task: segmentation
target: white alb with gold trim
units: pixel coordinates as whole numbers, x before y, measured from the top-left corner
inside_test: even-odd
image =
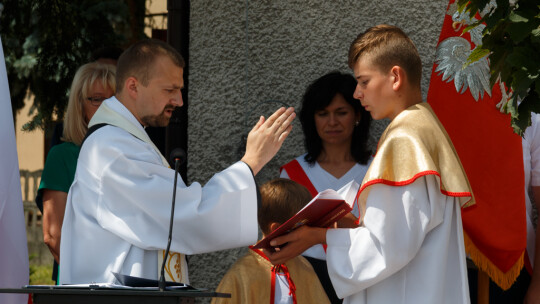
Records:
[[[152,279],[158,279],[161,265],[159,261],[167,244],[174,177],[174,171],[168,167],[166,160],[152,143],[141,125],[128,109],[114,97],[103,102],[89,124],[107,123],[115,126],[102,127],[89,137],[81,148],[74,181],[69,191],[62,232],[60,272],[60,283],[116,282],[112,272]],[[196,182],[186,186],[182,180],[178,180],[171,250],[182,254],[171,254],[173,260],[169,262],[168,279],[188,283],[188,273],[183,254],[195,254],[244,246],[254,243],[258,237],[256,185],[249,167],[244,162],[238,162],[216,174],[203,186]]]

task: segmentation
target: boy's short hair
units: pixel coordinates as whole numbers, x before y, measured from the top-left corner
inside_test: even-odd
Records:
[[[397,65],[404,69],[411,85],[420,86],[421,81],[422,67],[421,59],[415,46],[411,39],[399,28],[391,25],[382,24],[369,28],[365,32],[360,34],[352,43],[349,49],[348,65],[352,70],[362,56],[369,56],[369,61],[383,72],[389,71],[392,67]]]
[[[266,234],[270,233],[270,224],[274,222],[282,224],[304,207],[312,198],[310,192],[303,186],[291,180],[283,178],[277,178],[263,184],[260,189],[261,197],[261,205],[258,211],[258,219],[259,225],[263,233]]]

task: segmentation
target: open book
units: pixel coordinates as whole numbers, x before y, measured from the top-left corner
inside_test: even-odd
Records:
[[[295,229],[300,226],[305,225],[316,227],[327,228],[353,210],[355,198],[359,187],[358,183],[353,180],[337,191],[328,189],[318,193],[308,204],[292,217],[276,229],[259,241],[253,247],[257,249],[265,248],[270,249],[270,241],[277,237],[285,234]]]

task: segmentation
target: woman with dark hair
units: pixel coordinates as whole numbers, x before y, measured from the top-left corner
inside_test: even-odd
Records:
[[[304,141],[307,152],[281,167],[281,177],[291,179],[305,186],[314,197],[318,192],[328,189],[338,190],[354,179],[360,185],[373,157],[367,145],[371,116],[361,105],[359,101],[352,97],[357,83],[353,76],[335,71],[327,74],[314,81],[307,89],[303,97],[301,110],[299,114],[304,136]],[[337,297],[328,276],[326,265],[326,254],[322,245],[316,245],[307,250],[303,254],[310,262],[315,270],[332,303],[342,303]],[[359,214],[356,205],[354,211],[338,223],[342,227],[353,227]]]

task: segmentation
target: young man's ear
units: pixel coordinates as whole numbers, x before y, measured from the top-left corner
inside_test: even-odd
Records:
[[[390,76],[392,80],[392,86],[394,91],[395,91],[399,90],[406,80],[406,78],[405,71],[399,66],[393,66],[390,72]]]

